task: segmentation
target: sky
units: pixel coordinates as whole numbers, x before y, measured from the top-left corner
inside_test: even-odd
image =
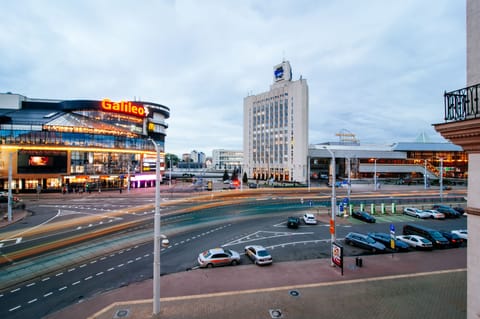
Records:
[[[267,92],[273,82],[273,66],[287,59],[291,63],[294,81],[303,76],[309,87],[309,144],[339,141],[338,132],[354,133],[361,144],[388,144],[413,141],[424,132],[432,142],[447,142],[433,129],[432,124],[444,122],[443,93],[466,87],[466,44],[465,1],[449,0],[403,0],[399,1],[371,0],[257,0],[231,1],[209,0],[196,1],[150,0],[89,0],[75,1],[53,0],[24,0],[19,1],[2,1],[0,13],[0,93],[13,92],[32,98],[61,99],[82,99],[141,100],[162,104],[171,109],[164,151],[179,155],[196,150],[210,156],[213,149],[241,150],[243,146],[243,100],[247,95]]]

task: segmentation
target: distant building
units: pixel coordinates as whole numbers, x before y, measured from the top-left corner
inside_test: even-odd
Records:
[[[307,159],[308,151],[308,125],[309,99],[308,88],[306,80],[301,78],[295,81],[292,80],[292,71],[289,61],[284,61],[273,68],[273,83],[268,91],[260,94],[244,97],[244,132],[243,136],[244,168],[249,178],[264,180],[272,178],[277,181],[299,182],[306,183],[308,175]]]
[[[212,164],[213,168],[218,169],[227,169],[229,170],[235,168],[241,168],[243,161],[243,151],[239,150],[214,149],[212,152]]]

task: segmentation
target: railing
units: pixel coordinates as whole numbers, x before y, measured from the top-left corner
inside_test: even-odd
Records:
[[[450,92],[445,92],[444,96],[445,112],[445,122],[459,121],[469,119],[480,118],[479,108],[479,104],[480,84],[475,85]]]

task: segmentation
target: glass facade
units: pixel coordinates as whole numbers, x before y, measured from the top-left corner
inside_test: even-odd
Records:
[[[156,151],[154,141],[161,151],[161,171],[164,167],[163,156],[167,124],[165,120],[169,117],[169,109],[162,105],[149,102],[112,102],[108,100],[108,110],[102,109],[105,105],[104,101],[49,101],[29,99],[19,96],[18,105],[7,105],[2,98],[5,94],[0,94],[0,187],[4,190],[8,190],[8,169],[12,168],[12,191],[17,192],[36,191],[38,187],[45,191],[88,191],[112,188],[135,187],[149,187],[155,185]]]

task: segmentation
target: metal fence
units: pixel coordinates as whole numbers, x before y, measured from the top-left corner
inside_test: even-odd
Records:
[[[449,92],[445,92],[444,96],[445,116],[445,121],[448,122],[459,121],[463,120],[479,118],[480,117],[479,108],[479,99],[480,83],[472,86]]]

